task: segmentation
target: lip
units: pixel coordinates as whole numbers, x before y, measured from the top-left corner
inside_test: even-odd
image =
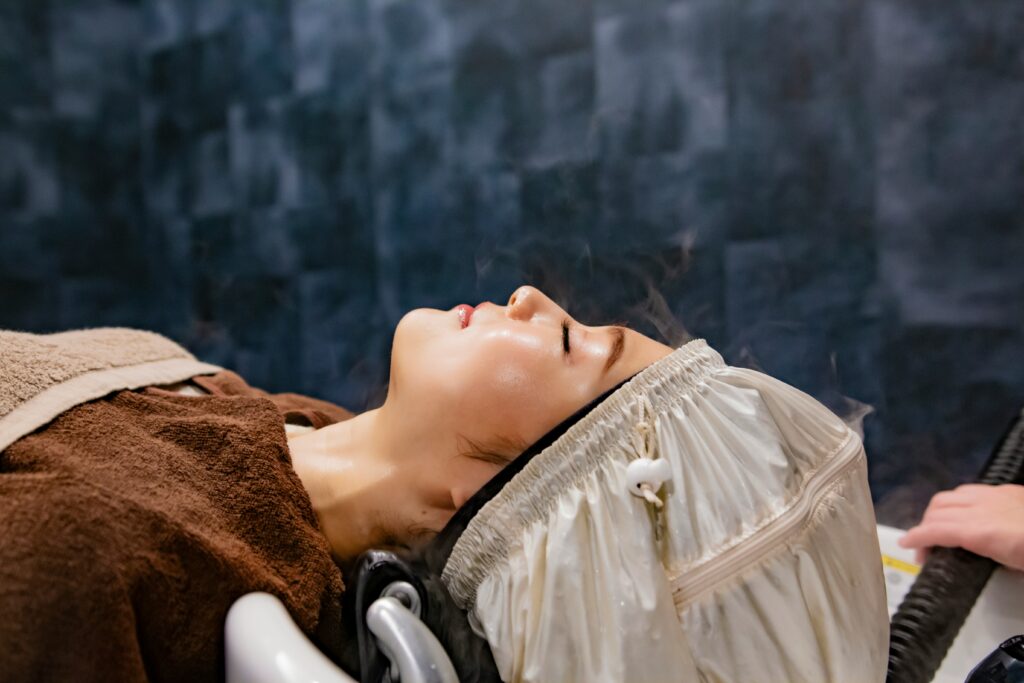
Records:
[[[475,309],[476,308],[467,304],[462,304],[455,306],[462,330],[468,327],[471,321]]]

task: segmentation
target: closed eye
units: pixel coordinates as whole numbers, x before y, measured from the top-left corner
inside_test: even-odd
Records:
[[[569,339],[569,329],[568,320],[563,320],[562,325],[562,340],[563,350],[564,354],[568,355],[571,351]]]

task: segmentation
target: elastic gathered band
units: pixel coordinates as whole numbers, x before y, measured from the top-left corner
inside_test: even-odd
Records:
[[[614,454],[621,453],[628,459],[636,457],[633,436],[637,419],[635,408],[639,399],[648,404],[654,423],[658,414],[680,404],[710,375],[728,367],[721,356],[702,337],[690,341],[641,371],[567,430],[560,438],[538,454],[493,498],[475,515],[454,546],[442,573],[442,579],[456,602],[465,610],[474,603],[477,589],[487,575],[514,550],[524,529],[549,515],[564,490],[577,485]]]

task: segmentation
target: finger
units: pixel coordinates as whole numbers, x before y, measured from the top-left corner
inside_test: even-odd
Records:
[[[900,547],[908,549],[916,547],[915,542],[917,535],[916,533],[912,534],[918,527],[913,527],[897,539],[897,543]]]
[[[927,552],[927,548],[923,547],[916,547],[914,555],[916,564],[923,565],[926,559]],[[907,539],[907,534],[897,539],[897,543],[900,547],[907,548],[912,548],[913,538],[911,538],[909,542]]]
[[[933,496],[929,504],[928,508],[956,507],[970,504],[977,499],[977,494],[968,490],[964,491],[959,486],[957,489],[939,492]]]
[[[990,494],[994,489],[993,485],[972,483],[958,485],[954,490],[963,497],[975,500]]]
[[[921,524],[929,524],[941,522],[945,522],[954,523],[958,522],[963,525],[969,525],[974,523],[978,516],[978,510],[976,505],[967,505],[960,507],[944,507],[927,510],[923,516]]]
[[[965,542],[969,542],[969,529],[960,523],[942,522],[923,524],[908,531],[901,541],[903,546],[909,548],[920,548],[933,546],[954,547],[963,546]]]

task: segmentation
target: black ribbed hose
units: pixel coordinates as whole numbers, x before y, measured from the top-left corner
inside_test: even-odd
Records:
[[[993,561],[960,548],[936,548],[929,551],[927,559],[917,578],[892,618],[890,632],[890,646],[887,683],[927,683],[932,679],[997,564]],[[1024,411],[1020,411],[1004,434],[977,482],[985,484],[1024,483]]]

